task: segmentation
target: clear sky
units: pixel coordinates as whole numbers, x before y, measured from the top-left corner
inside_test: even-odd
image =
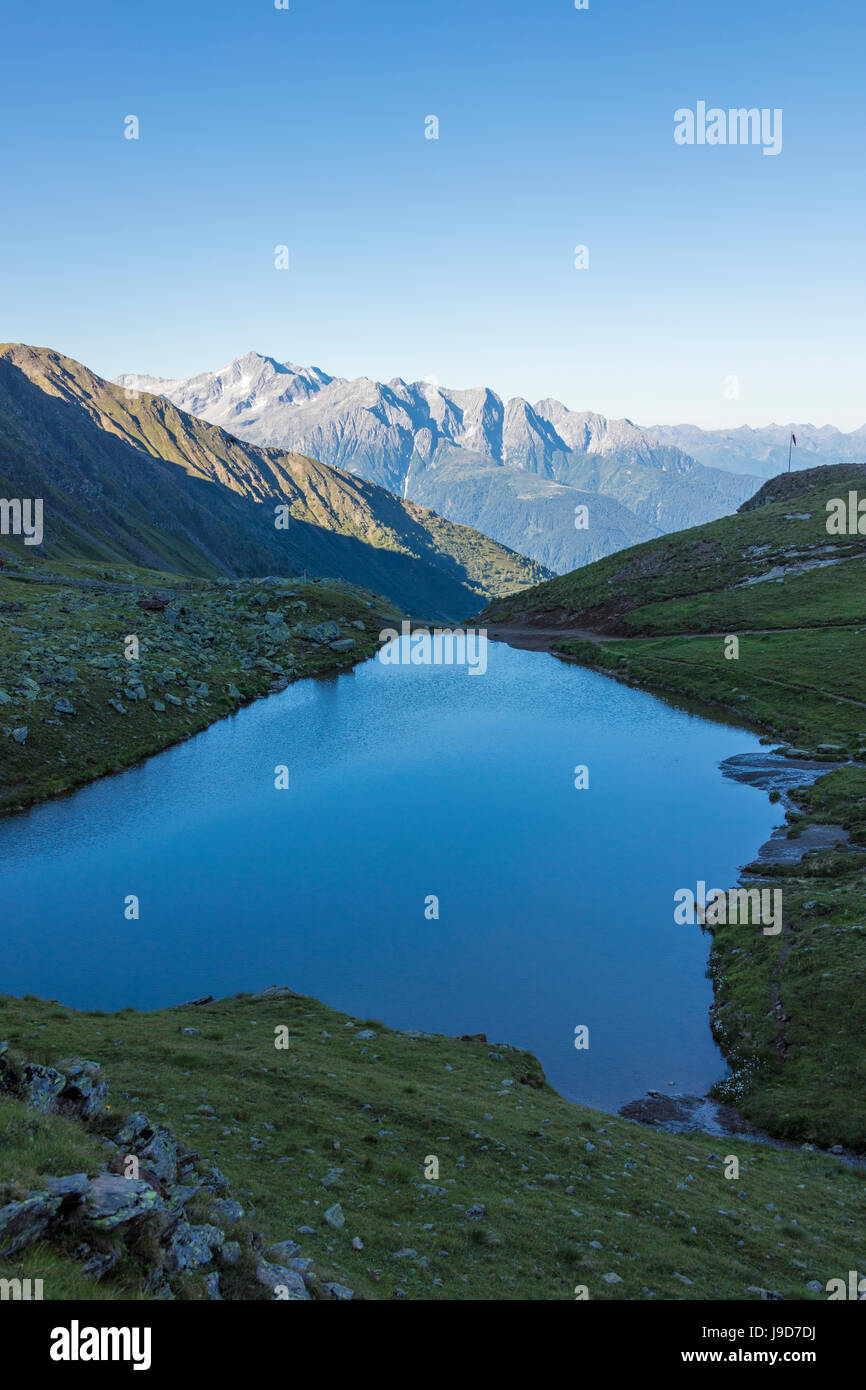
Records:
[[[651,423],[688,420],[714,426],[794,420],[854,427],[866,422],[864,330],[866,195],[866,9],[861,0],[596,0],[579,12],[571,0],[294,0],[282,11],[271,0],[47,0],[5,9],[0,47],[2,338],[58,348],[107,376],[130,370],[175,377],[220,367],[250,349],[345,376],[433,378],[448,386],[492,385],[501,395],[556,396],[570,406]],[[674,111],[710,106],[782,108],[783,144],[776,157],[755,146],[676,145]],[[589,269],[574,269],[576,245],[589,247]],[[128,115],[140,118],[140,139],[123,137]],[[290,269],[274,268],[278,245],[289,247]],[[429,115],[439,117],[439,140],[424,138]]]

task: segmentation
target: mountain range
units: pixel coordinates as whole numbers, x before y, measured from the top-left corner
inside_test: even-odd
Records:
[[[221,370],[181,380],[126,374],[115,379],[123,388],[159,393],[182,409],[256,444],[299,450],[394,491],[463,524],[470,525],[560,573],[642,540],[729,514],[760,485],[760,478],[707,467],[681,449],[624,420],[609,420],[599,414],[572,411],[556,400],[501,399],[492,389],[453,390],[428,382],[348,380],[250,352]],[[585,525],[576,525],[576,508],[586,507]]]
[[[811,467],[866,461],[866,425],[847,433],[829,425],[820,427],[794,423],[754,428],[744,425],[730,430],[705,430],[689,424],[648,427],[647,432],[661,442],[683,450],[704,465],[737,473],[757,474],[769,478],[787,469],[789,443],[793,433],[796,437],[796,445],[791,454],[791,471],[800,471]]]
[[[344,579],[384,594],[404,610],[429,619],[453,620],[478,607],[477,597],[509,593],[545,578],[544,568],[471,529],[452,522],[373,483],[294,452],[259,447],[184,412],[159,395],[127,391],[53,350],[11,343],[0,347],[0,496],[43,499],[44,541],[37,554],[56,563],[68,559],[131,563],[151,569],[205,577],[312,574]],[[18,536],[0,535],[0,554],[30,563],[37,556]]]

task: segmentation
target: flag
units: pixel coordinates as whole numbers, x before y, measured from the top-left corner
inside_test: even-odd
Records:
[[[797,445],[796,437],[792,432],[791,439],[793,445]]]

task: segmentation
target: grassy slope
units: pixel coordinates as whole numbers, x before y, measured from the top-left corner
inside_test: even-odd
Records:
[[[119,565],[111,568],[72,564],[34,567],[19,577],[0,577],[0,813],[19,808],[128,765],[198,731],[270,689],[273,682],[342,669],[376,652],[379,630],[399,616],[386,599],[341,582],[185,580]],[[341,636],[355,639],[355,649],[345,655],[286,632],[286,627],[338,620]],[[187,611],[174,627],[162,613],[138,609],[137,599],[154,593],[173,594],[172,605]],[[147,696],[132,701],[122,693],[131,676],[138,676]],[[125,660],[125,638],[135,634],[140,642],[139,660]],[[65,697],[75,706],[75,716],[54,716],[54,701]],[[266,611],[283,613],[286,622],[274,629],[267,624]],[[27,726],[26,744],[16,743],[10,731]],[[29,696],[24,677],[36,682],[38,693]],[[117,698],[127,713],[121,715],[107,702]],[[57,582],[36,582],[54,574]],[[204,683],[207,693],[192,691]],[[363,621],[364,631],[351,625]]]
[[[541,1082],[535,1058],[502,1045],[393,1032],[370,1020],[357,1024],[312,999],[291,995],[274,1001],[243,997],[161,1013],[79,1013],[42,1000],[0,998],[0,1034],[33,1060],[76,1054],[100,1060],[111,1080],[113,1114],[140,1108],[155,1115],[225,1173],[259,1229],[271,1240],[291,1238],[303,1224],[316,1233],[297,1237],[318,1270],[371,1298],[479,1299],[572,1299],[579,1283],[596,1299],[751,1299],[750,1288],[768,1288],[794,1299],[817,1297],[805,1287],[864,1265],[862,1211],[866,1174],[823,1155],[698,1136],[671,1136],[568,1103]],[[39,1118],[0,1102],[0,1199],[46,1172],[93,1169],[95,1153],[69,1123]],[[46,1277],[46,1297],[134,1297],[136,1283],[119,1270],[98,1285],[83,1279],[74,1262],[38,1248],[0,1265],[0,1277]],[[343,1230],[331,1231],[323,1212],[339,1200],[347,1221]],[[722,1158],[732,1152],[740,1158],[740,1180],[726,1180]],[[439,1159],[439,1180],[426,1184],[423,1165],[431,1154]],[[274,1029],[289,1026],[290,1049],[274,1049]],[[340,1185],[325,1188],[321,1180],[338,1167]],[[374,1040],[355,1037],[361,1025],[374,1029]],[[479,1202],[487,1210],[475,1221],[466,1213]],[[180,1036],[188,1025],[202,1030],[198,1038]],[[216,1118],[202,1116],[201,1105],[212,1105]]]
[[[540,620],[543,613],[568,612],[576,623],[604,634],[630,637],[653,633],[738,631],[737,622],[747,617],[749,628],[821,627],[828,622],[866,621],[866,588],[853,569],[840,573],[836,566],[786,574],[780,585],[771,578],[745,588],[735,587],[779,569],[816,561],[866,559],[866,536],[828,536],[826,501],[856,487],[866,496],[866,465],[843,465],[790,475],[787,496],[759,506],[766,487],[736,515],[643,543],[489,605],[483,616],[490,622]]]
[[[543,577],[543,568],[470,528],[452,523],[371,483],[297,454],[245,444],[221,429],[179,411],[162,397],[126,392],[52,350],[0,344],[0,496],[44,498],[45,509],[44,553],[53,563],[67,559],[131,563],[199,576],[312,573],[339,576],[382,592],[417,616],[458,617],[475,599],[508,592]],[[32,554],[17,537],[0,538],[0,555],[29,558]],[[289,506],[288,527],[276,530],[274,506]]]
[[[716,708],[777,738],[814,753],[823,744],[837,745],[839,757],[866,758],[866,628],[866,536],[830,537],[826,530],[826,500],[857,488],[866,496],[866,468],[846,465],[774,480],[737,516],[640,546],[490,607],[484,617],[515,622],[567,621],[605,637],[603,642],[563,640],[555,650],[635,684]],[[863,855],[855,847],[866,844],[866,767],[851,766],[800,792],[789,832],[796,835],[807,821],[843,824],[851,834],[856,852],[808,854],[798,868],[768,880],[784,889],[784,929],[778,940],[731,925],[716,930],[710,963],[717,991],[713,1025],[735,1073],[719,1090],[755,1122],[783,1136],[866,1148],[866,1113],[862,1101],[866,1072],[866,991],[866,892]],[[725,659],[725,637],[739,635],[739,659]],[[797,572],[796,565],[830,559],[838,562]]]

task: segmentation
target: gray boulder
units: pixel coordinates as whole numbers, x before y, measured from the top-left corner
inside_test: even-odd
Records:
[[[61,1196],[84,1196],[88,1191],[90,1180],[86,1173],[68,1175],[64,1177],[56,1177],[50,1176],[45,1179],[47,1189],[49,1193]]]
[[[0,1257],[5,1258],[40,1238],[61,1206],[61,1197],[47,1193],[34,1195],[22,1201],[14,1202],[0,1208]]]
[[[221,1247],[225,1240],[225,1233],[219,1228],[212,1225],[193,1226],[182,1220],[172,1231],[167,1245],[166,1266],[170,1273],[177,1273],[183,1270],[196,1268],[211,1262],[214,1257],[213,1252]]]
[[[108,1092],[108,1084],[99,1063],[79,1058],[69,1058],[58,1061],[58,1068],[66,1075],[66,1083],[59,1098],[59,1108],[62,1113],[76,1116],[86,1121],[92,1119],[104,1109]]]
[[[348,1301],[354,1299],[354,1294],[353,1290],[344,1285],[333,1282],[324,1284],[324,1288],[330,1298],[339,1301]]]
[[[290,1260],[300,1255],[301,1247],[298,1243],[290,1240],[286,1240],[273,1246],[269,1247],[267,1253],[274,1263],[288,1265]]]
[[[114,1137],[115,1142],[121,1146],[128,1146],[133,1144],[138,1140],[147,1140],[154,1131],[154,1127],[144,1112],[132,1112],[126,1118]]]
[[[242,1219],[244,1215],[244,1209],[240,1203],[228,1198],[213,1198],[212,1207],[215,1214],[223,1221],[230,1224]]]
[[[82,1266],[82,1273],[98,1281],[102,1277],[111,1270],[121,1257],[121,1251],[116,1249],[106,1252],[93,1254]]]
[[[270,1290],[273,1298],[280,1301],[310,1301],[311,1296],[300,1274],[293,1270],[269,1262],[264,1259],[260,1259],[257,1266],[257,1281]]]
[[[178,1146],[174,1138],[168,1130],[158,1128],[150,1140],[139,1151],[139,1156],[160,1181],[171,1184],[177,1179],[179,1151]]]
[[[83,1210],[86,1221],[95,1228],[102,1231],[112,1230],[121,1225],[153,1215],[163,1209],[163,1201],[153,1187],[143,1181],[110,1174],[100,1174],[89,1182],[89,1190],[85,1197]]]
[[[67,1081],[66,1075],[57,1069],[40,1064],[28,1063],[22,1068],[21,1079],[22,1098],[30,1108],[45,1114],[53,1112],[57,1105],[57,1100]]]
[[[340,631],[336,622],[330,620],[306,627],[305,632],[309,640],[318,644],[329,643],[340,638]]]

